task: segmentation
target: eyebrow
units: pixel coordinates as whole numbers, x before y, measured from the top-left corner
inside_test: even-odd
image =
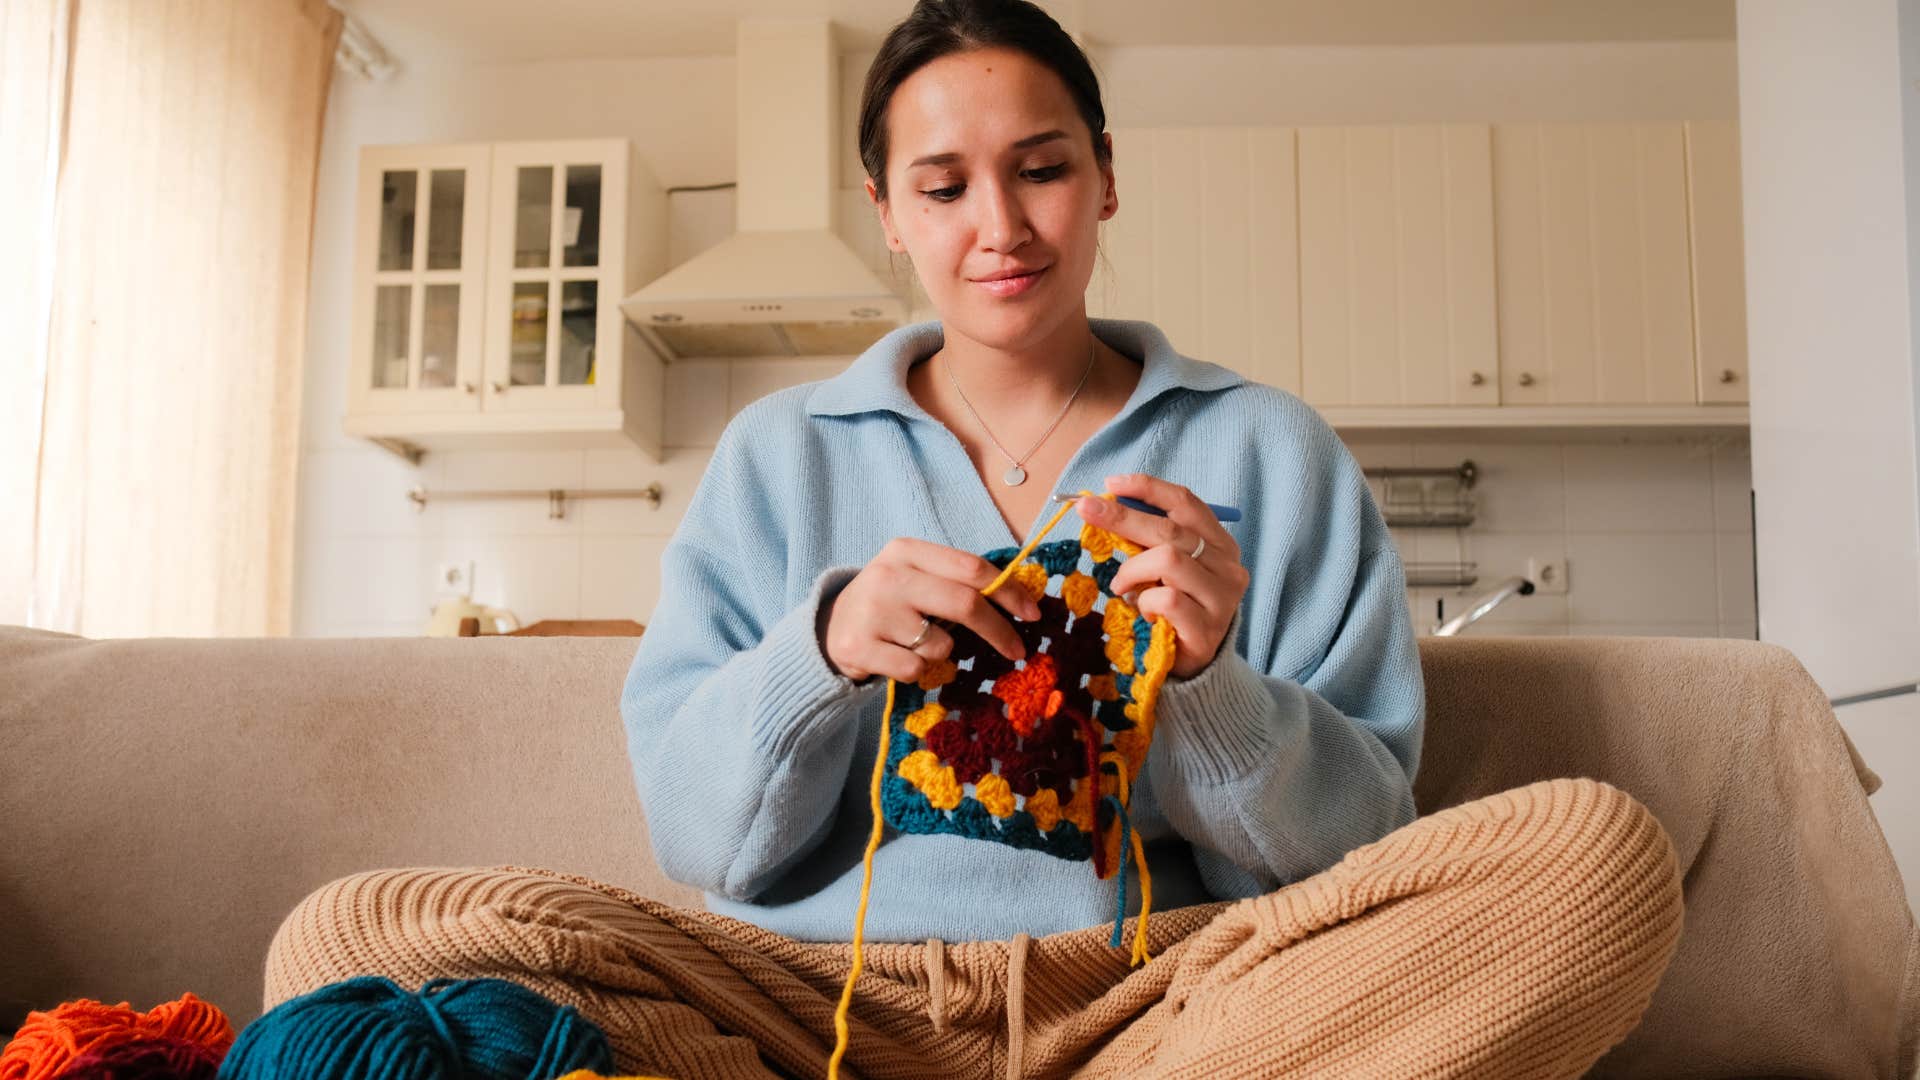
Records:
[[[1023,138],[1011,144],[1011,149],[1025,149],[1049,141],[1068,138],[1067,133],[1057,128]],[[942,165],[954,163],[961,158],[957,152],[946,152],[917,158],[909,164],[908,169],[925,165]]]

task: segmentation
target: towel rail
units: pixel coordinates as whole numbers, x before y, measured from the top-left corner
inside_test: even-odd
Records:
[[[564,519],[567,502],[571,500],[614,499],[642,499],[650,502],[655,510],[660,508],[664,491],[660,483],[654,482],[641,489],[600,489],[578,490],[557,489],[523,490],[469,490],[430,492],[423,486],[416,486],[407,493],[418,511],[424,511],[430,501],[489,501],[546,498],[549,519]]]
[[[1913,693],[1920,692],[1920,681],[1915,681],[1884,688],[1847,695],[1830,699],[1830,705],[1834,708]]]

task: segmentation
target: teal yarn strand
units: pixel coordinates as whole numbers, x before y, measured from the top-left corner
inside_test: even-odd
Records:
[[[1121,841],[1119,847],[1119,864],[1117,874],[1117,906],[1115,922],[1110,940],[1110,947],[1119,948],[1124,944],[1123,932],[1127,909],[1127,881],[1129,874],[1129,856],[1131,841],[1131,826],[1126,810],[1116,796],[1109,795],[1102,798],[1103,804],[1110,804],[1121,825]]]
[[[243,1029],[220,1067],[219,1080],[269,1080],[281,1077],[328,1080],[548,1080],[579,1069],[610,1073],[615,1065],[604,1033],[572,1007],[560,1005],[525,987],[499,979],[433,979],[413,993],[382,976],[361,976],[334,983],[283,1003]]]

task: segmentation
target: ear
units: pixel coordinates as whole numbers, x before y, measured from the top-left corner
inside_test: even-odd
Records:
[[[1100,137],[1107,151],[1108,163],[1101,168],[1104,182],[1103,200],[1098,220],[1109,220],[1117,211],[1118,203],[1114,169],[1112,163],[1112,140],[1110,132],[1103,132]]]
[[[889,250],[895,252],[904,252],[905,248],[896,235],[893,226],[889,202],[878,199],[875,182],[869,177],[864,182],[864,188],[871,204],[876,208]]]

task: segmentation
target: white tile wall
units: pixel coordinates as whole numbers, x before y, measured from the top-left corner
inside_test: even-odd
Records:
[[[444,562],[474,563],[474,600],[513,611],[523,623],[550,618],[628,618],[646,623],[657,600],[661,554],[700,480],[722,428],[741,405],[784,386],[829,376],[844,368],[846,359],[820,361],[745,360],[684,362],[669,366],[666,383],[666,461],[655,463],[636,451],[472,451],[429,454],[418,468],[372,446],[309,448],[304,459],[296,632],[308,636],[414,635],[420,632],[437,597],[435,571]],[[571,501],[562,519],[549,518],[546,498],[492,502],[432,502],[434,490],[637,488],[658,481],[664,490],[659,509],[643,500]],[[406,495],[416,485],[429,489],[428,507],[417,511]]]
[[[1509,575],[1524,574],[1529,558],[1562,559],[1567,567],[1567,594],[1514,597],[1474,624],[1466,633],[1756,637],[1748,450],[1745,438],[1650,435],[1562,442],[1479,441],[1366,433],[1347,438],[1362,466],[1451,466],[1470,458],[1478,468],[1475,523],[1464,529],[1396,528],[1393,535],[1406,562],[1473,561],[1480,579],[1470,588],[1409,588],[1410,612],[1420,633],[1459,613]]]

